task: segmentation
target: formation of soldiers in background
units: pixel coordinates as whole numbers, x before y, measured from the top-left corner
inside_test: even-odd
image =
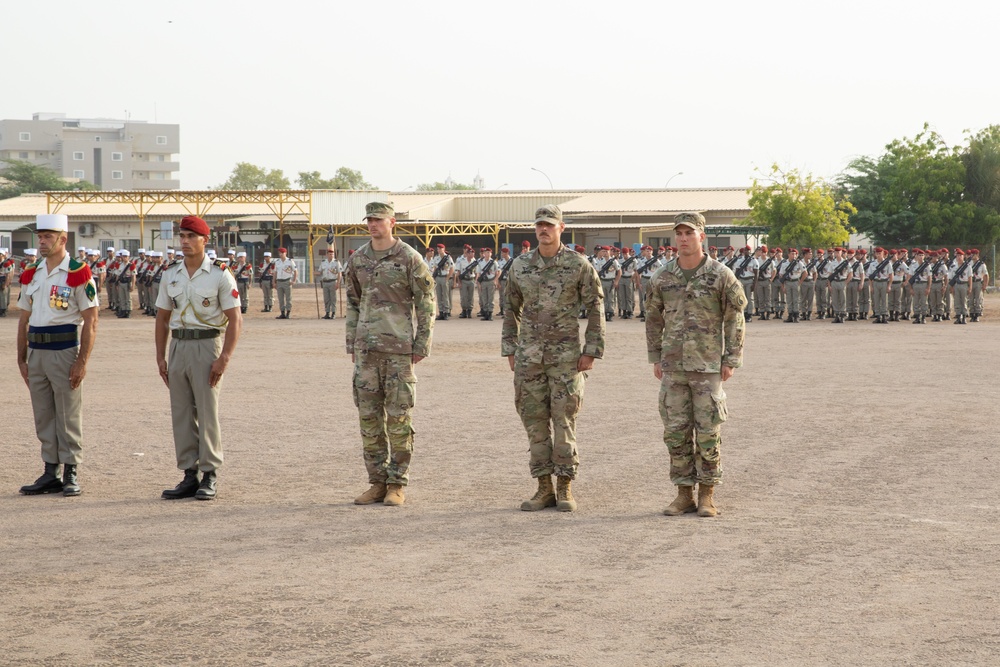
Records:
[[[791,323],[828,319],[835,323],[872,319],[877,324],[907,320],[922,325],[928,316],[935,322],[951,320],[954,312],[954,323],[979,322],[983,313],[983,294],[990,281],[988,269],[978,250],[875,249],[871,259],[865,250],[839,247],[825,249],[769,248],[764,244],[755,249],[709,246],[708,255],[730,267],[743,286],[748,301],[746,321],[776,319]],[[461,319],[471,318],[478,299],[478,318],[492,321],[496,303],[503,318],[508,275],[513,259],[507,246],[502,248],[498,259],[493,257],[493,248],[476,249],[465,243],[462,254],[453,260],[442,243],[426,249],[425,261],[434,278],[438,308],[437,321],[451,317],[452,290],[459,289]],[[168,247],[166,253],[141,249],[133,259],[128,251],[108,247],[103,259],[98,250],[79,247],[76,258],[89,264],[99,292],[104,292],[106,306],[122,319],[132,316],[132,290],[138,293],[139,308],[145,315],[156,316],[155,298],[164,269],[183,254]],[[652,275],[677,254],[673,246],[643,246],[638,255],[629,247],[598,245],[588,258],[601,279],[605,295],[605,319],[633,319],[638,301],[639,319],[645,321],[644,303]],[[250,287],[256,279],[263,292],[263,312],[271,312],[275,288],[282,303],[280,319],[288,319],[291,309],[290,286],[297,280],[297,269],[284,251],[276,259],[267,251],[260,266],[249,265],[246,252],[229,249],[224,259],[209,251],[209,258],[228,265],[236,277],[243,313],[247,312]],[[336,318],[338,292],[346,283],[349,274],[330,248],[314,273],[323,292],[324,319]],[[30,248],[19,264],[0,247],[0,315],[5,317],[16,276],[38,255]],[[521,253],[531,250],[529,241],[522,242]],[[585,247],[574,245],[575,252],[586,254]]]
[[[738,253],[730,246],[721,251],[711,246],[708,254],[726,264],[741,282],[748,302],[745,318],[748,323],[755,316],[761,320],[776,319],[789,323],[811,320],[814,312],[818,320],[827,319],[839,323],[871,319],[876,325],[906,320],[923,325],[929,315],[934,322],[951,320],[954,311],[954,324],[980,321],[983,313],[983,295],[990,282],[989,270],[977,249],[955,249],[953,254],[946,248],[935,250],[874,248],[874,257],[869,258],[865,250],[839,247],[814,251],[810,248],[782,250],[761,245],[754,251],[748,245]]]

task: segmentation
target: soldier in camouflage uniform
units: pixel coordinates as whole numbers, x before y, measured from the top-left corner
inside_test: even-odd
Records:
[[[648,356],[656,378],[660,380],[659,409],[664,426],[664,441],[670,453],[670,479],[678,488],[678,496],[663,512],[672,517],[697,510],[699,516],[710,517],[718,513],[713,499],[715,486],[721,482],[720,427],[727,417],[726,397],[722,384],[741,366],[745,331],[744,310],[747,304],[744,290],[732,271],[703,253],[705,219],[701,213],[689,212],[676,216],[674,230],[680,253],[676,260],[669,263],[655,275],[648,300],[646,327]],[[692,496],[695,482],[699,485],[697,506]]]
[[[348,259],[346,347],[354,362],[353,393],[359,412],[364,458],[371,487],[353,502],[363,505],[381,502],[387,505],[402,505],[405,501],[403,488],[407,483],[413,444],[411,413],[415,398],[414,365],[429,355],[435,310],[434,283],[430,271],[418,253],[393,235],[395,221],[393,208],[388,204],[374,201],[366,206],[366,219],[371,239]]]
[[[586,371],[592,369],[594,360],[603,356],[605,341],[605,326],[602,318],[603,292],[597,272],[585,257],[562,246],[560,236],[565,227],[558,205],[546,205],[536,210],[535,233],[540,243],[536,249],[515,259],[510,274],[501,343],[501,354],[507,357],[514,376],[515,404],[528,435],[531,475],[539,481],[536,494],[520,506],[523,511],[534,511],[555,505],[561,511],[573,511],[577,507],[571,491],[571,481],[576,477],[579,461],[576,444],[575,421],[582,404]],[[587,309],[588,319],[584,344],[581,348],[577,315],[582,306]],[[557,489],[553,492],[552,473],[557,476]]]

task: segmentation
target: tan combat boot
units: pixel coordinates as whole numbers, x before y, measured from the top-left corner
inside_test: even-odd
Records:
[[[577,504],[572,495],[571,488],[571,478],[567,477],[557,477],[557,509],[560,511],[576,511]]]
[[[699,484],[698,505],[697,512],[700,517],[715,517],[719,513],[713,501],[713,497],[714,487],[710,485]]]
[[[678,495],[670,505],[662,511],[664,515],[671,516],[675,516],[696,511],[697,507],[693,499],[693,486],[677,486]]]
[[[398,484],[388,484],[386,488],[387,490],[382,504],[390,506],[399,506],[405,504],[405,498],[402,485]]]
[[[353,503],[360,505],[366,505],[381,502],[386,496],[387,489],[385,483],[377,482],[372,484],[371,487],[364,493],[355,499]]]
[[[521,510],[526,511],[538,511],[548,507],[556,506],[556,499],[550,474],[538,478],[538,488],[535,495],[530,499],[523,502],[521,506]]]

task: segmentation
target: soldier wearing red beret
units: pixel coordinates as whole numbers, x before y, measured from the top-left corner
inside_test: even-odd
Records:
[[[436,247],[436,255],[432,261],[430,268],[435,284],[435,290],[438,312],[435,320],[446,320],[450,318],[452,298],[452,282],[455,272],[455,263],[447,252],[444,244],[438,243]]]
[[[980,258],[980,251],[974,248],[969,251],[972,257],[972,267],[971,269],[973,277],[971,298],[970,305],[970,312],[973,322],[979,322],[983,312],[983,295],[986,289],[989,285],[989,274],[988,269],[984,260]]]
[[[973,276],[971,256],[967,256],[961,248],[955,250],[956,268],[951,272],[950,285],[950,292],[954,296],[955,314],[955,324],[966,324],[969,312],[968,305],[968,297],[972,289]]]
[[[184,258],[164,270],[156,302],[157,312],[155,335],[156,360],[161,378],[169,389],[177,467],[184,472],[184,478],[176,487],[161,492],[164,499],[194,498],[201,500],[213,500],[217,493],[217,471],[224,462],[218,404],[222,378],[235,350],[242,328],[241,305],[237,284],[232,272],[220,262],[211,260],[204,251],[211,231],[203,219],[188,215],[181,222],[179,235]]]

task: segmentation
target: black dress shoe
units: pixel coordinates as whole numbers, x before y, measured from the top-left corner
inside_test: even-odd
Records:
[[[196,500],[211,500],[215,499],[217,490],[217,482],[216,471],[204,471],[201,483],[195,494]]]
[[[184,479],[173,489],[167,489],[162,492],[162,498],[167,499],[177,499],[194,497],[199,488],[198,469],[186,469],[184,472]]]
[[[58,475],[58,470],[59,464],[44,463],[44,473],[33,484],[20,487],[20,493],[24,495],[35,495],[51,493],[59,493],[63,491],[63,484]]]

